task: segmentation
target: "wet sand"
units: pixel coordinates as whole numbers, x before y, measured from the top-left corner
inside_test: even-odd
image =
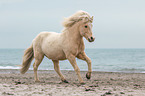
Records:
[[[143,73],[126,73],[106,72],[92,72],[92,78],[88,81],[85,76],[86,72],[81,72],[82,77],[86,84],[84,85],[80,85],[77,77],[74,71],[62,71],[63,74],[69,82],[70,83],[62,83],[56,72],[51,70],[43,70],[45,71],[40,70],[38,71],[38,75],[41,82],[39,83],[35,83],[33,77],[33,71],[29,71],[25,74],[23,74],[23,75],[19,73],[19,70],[0,70],[0,96],[11,96],[9,95],[18,96],[145,96],[145,74]]]

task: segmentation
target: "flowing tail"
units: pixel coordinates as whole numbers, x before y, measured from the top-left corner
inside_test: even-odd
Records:
[[[33,45],[32,45],[27,49],[25,50],[23,58],[23,62],[20,70],[21,74],[27,73],[26,72],[29,68],[31,63],[34,58]]]

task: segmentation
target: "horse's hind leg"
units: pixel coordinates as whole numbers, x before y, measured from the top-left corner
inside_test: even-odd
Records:
[[[64,77],[60,71],[59,62],[58,60],[52,60],[54,65],[54,68],[57,73],[60,77],[63,82],[68,83],[68,82]]]
[[[38,66],[39,66],[44,56],[39,54],[40,55],[36,58],[35,56],[35,60],[33,66],[34,70],[33,68],[34,72],[34,78],[35,82],[40,82],[37,75]]]

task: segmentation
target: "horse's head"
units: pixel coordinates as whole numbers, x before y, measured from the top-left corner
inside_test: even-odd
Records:
[[[82,22],[82,23],[79,28],[79,29],[81,36],[85,37],[89,42],[93,42],[95,39],[93,36],[92,31],[92,27],[93,15],[92,18],[89,19],[88,17],[83,18],[81,22]]]

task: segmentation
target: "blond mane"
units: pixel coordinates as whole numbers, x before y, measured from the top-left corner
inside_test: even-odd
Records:
[[[77,12],[76,13],[69,17],[64,19],[63,23],[62,23],[64,27],[67,27],[65,28],[73,26],[75,23],[84,19],[87,21],[85,22],[90,22],[88,21],[93,22],[93,17],[89,17],[91,16],[86,12],[81,10]]]

